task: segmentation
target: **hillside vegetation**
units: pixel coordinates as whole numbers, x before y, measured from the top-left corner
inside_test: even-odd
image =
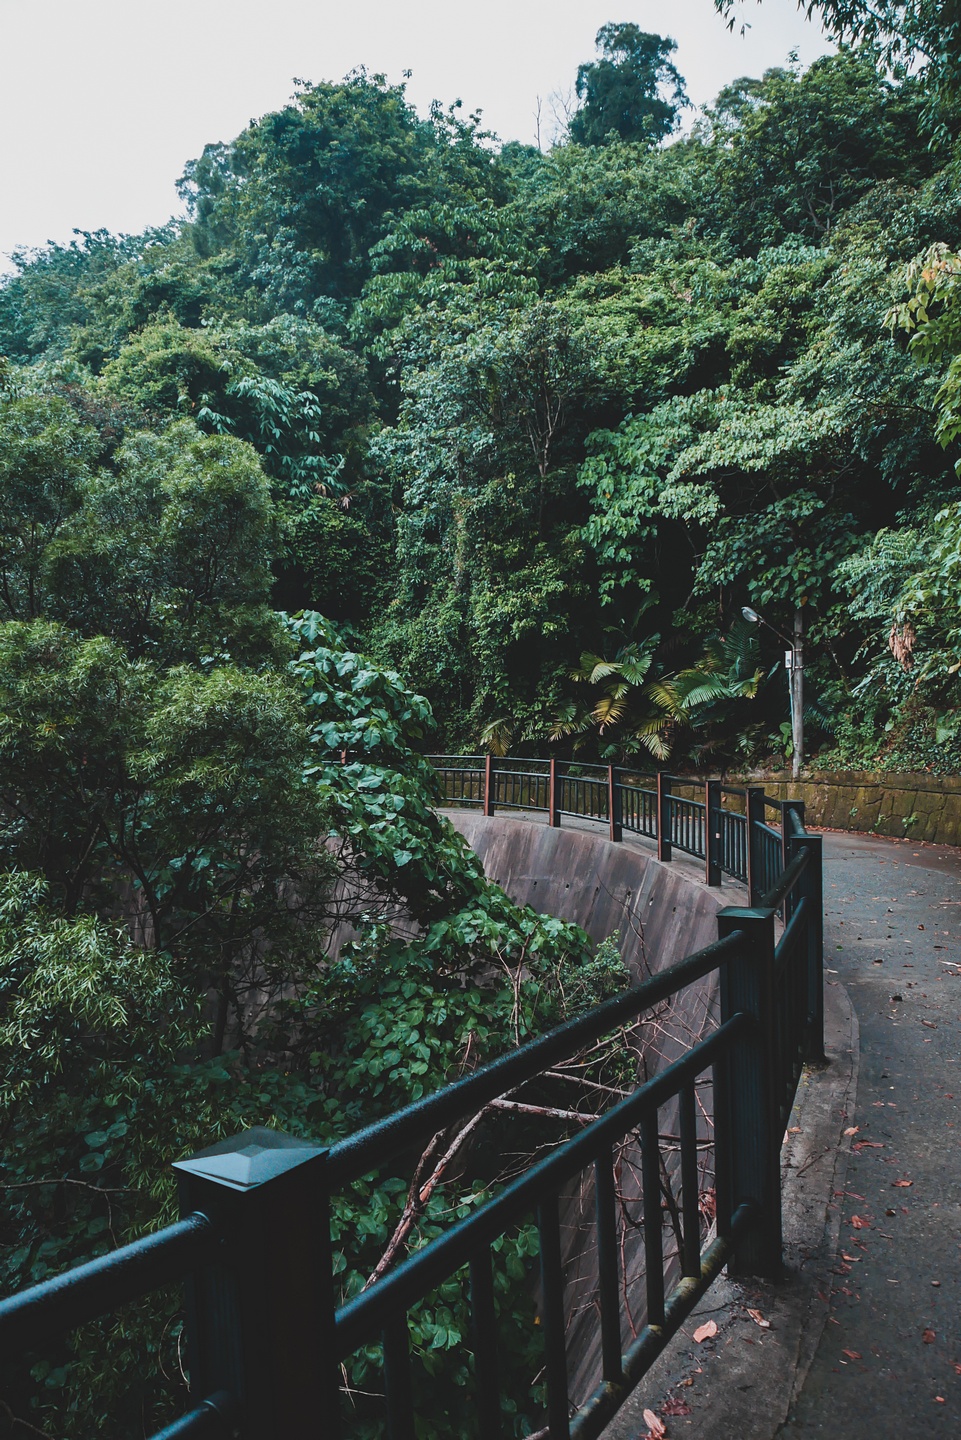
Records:
[[[867,48],[730,85],[683,139],[663,144],[685,98],[668,42],[615,24],[601,31],[599,59],[580,68],[581,107],[551,150],[498,144],[456,106],[418,117],[399,88],[360,71],[338,84],[302,85],[291,103],[188,164],[181,184],[189,219],[136,238],[96,233],[18,259],[19,273],[0,289],[0,350],[10,359],[6,383],[32,411],[54,465],[64,455],[129,454],[129,437],[188,421],[204,436],[247,442],[274,507],[273,605],[320,610],[429,698],[447,747],[534,748],[611,759],[640,750],[718,765],[781,756],[789,743],[779,641],[738,622],[745,603],[788,632],[799,606],[809,641],[809,734],[850,764],[957,765],[959,615],[950,566],[957,547],[958,325],[954,300],[959,206],[952,103],[916,77],[890,78]],[[20,423],[4,435],[4,464],[14,466],[27,437]],[[10,619],[27,614],[8,584],[0,598]]]

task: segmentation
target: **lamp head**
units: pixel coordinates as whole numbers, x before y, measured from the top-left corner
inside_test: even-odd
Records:
[[[748,623],[755,624],[761,623],[761,618],[757,612],[750,607],[744,606],[741,611],[743,617]]]

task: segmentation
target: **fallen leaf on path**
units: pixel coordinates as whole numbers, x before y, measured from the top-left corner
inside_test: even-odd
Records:
[[[648,1427],[650,1437],[654,1440],[663,1440],[667,1433],[666,1427],[657,1414],[648,1408],[643,1411],[643,1418],[645,1423]]]
[[[930,1328],[926,1328],[922,1333],[922,1342],[925,1344],[933,1344],[936,1338],[936,1332]]]
[[[846,1136],[852,1136],[858,1133],[860,1128],[859,1126],[853,1126],[846,1128],[842,1133]]]
[[[696,1343],[700,1343],[717,1335],[718,1331],[717,1323],[713,1320],[709,1320],[697,1328],[693,1334],[693,1338]]]
[[[748,1308],[747,1313],[750,1318],[760,1327],[764,1329],[770,1328],[771,1324],[769,1320],[765,1319],[759,1310],[752,1308]]]
[[[861,1353],[855,1350],[849,1349],[843,1349],[842,1353],[850,1359],[855,1360],[860,1360],[862,1357]]]
[[[913,1186],[913,1180],[899,1179],[892,1182],[892,1186],[898,1188],[908,1188]]]
[[[857,1141],[852,1146],[852,1150],[859,1151],[865,1148],[885,1148],[885,1142]]]
[[[870,1220],[866,1219],[856,1214],[851,1217],[850,1223],[853,1228],[858,1229],[870,1228]]]
[[[662,1410],[665,1415],[672,1416],[685,1416],[691,1414],[691,1407],[684,1401],[678,1397],[671,1396],[662,1403]]]

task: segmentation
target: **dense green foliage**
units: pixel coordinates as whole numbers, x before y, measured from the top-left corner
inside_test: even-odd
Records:
[[[0,1115],[8,1156],[2,1215],[4,1287],[36,1280],[171,1216],[168,1159],[253,1122],[329,1138],[388,1112],[623,982],[611,947],[592,958],[582,934],[511,905],[437,813],[426,749],[463,746],[721,765],[784,759],[790,740],[778,638],[739,623],[745,603],[786,633],[800,610],[808,645],[809,736],[824,754],[854,765],[956,769],[961,761],[961,310],[955,18],[951,6],[822,2],[815,7],[854,48],[728,85],[685,137],[666,144],[685,99],[670,40],[611,23],[576,78],[580,106],[551,150],[497,143],[456,106],[419,117],[400,88],[365,72],[300,89],[290,104],[186,165],[187,219],[133,238],[93,232],[16,260],[18,272],[0,285]],[[6,1405],[59,1435],[133,1438],[177,1406],[179,1299],[173,1295],[84,1333],[10,1382]],[[427,1433],[471,1433],[459,1386],[430,1379],[461,1335],[464,1308],[455,1285],[414,1317]],[[378,1266],[405,1203],[406,1180],[382,1176],[338,1202],[345,1294]],[[525,1229],[505,1239],[499,1303],[509,1316],[513,1395],[527,1397],[540,1362],[524,1286],[535,1241]],[[471,1206],[498,1181],[490,1118],[458,1161],[457,1206]],[[400,1248],[436,1233],[452,1203],[438,1184]],[[350,1375],[356,1392],[377,1389],[374,1351]],[[533,1410],[509,1417],[516,1435],[534,1426]]]
[[[251,444],[176,416],[159,426],[82,386],[27,370],[7,373],[0,423],[0,506],[3,516],[0,646],[0,1117],[6,1153],[0,1222],[4,1292],[44,1278],[173,1216],[172,1158],[257,1122],[329,1140],[396,1109],[624,983],[618,954],[594,957],[583,933],[512,905],[435,808],[434,773],[419,753],[433,725],[429,704],[388,671],[359,657],[318,614],[288,620],[269,608],[270,564],[282,555],[287,514]],[[3,1371],[7,1414],[67,1436],[139,1437],[180,1405],[180,1294],[172,1289],[35,1356],[28,1377],[19,1362]],[[343,1294],[355,1293],[375,1268],[403,1210],[407,1181],[389,1174],[365,1181],[336,1201]],[[498,1285],[517,1369],[510,1393],[526,1396],[541,1361],[530,1321],[531,1234],[525,1228],[504,1239]],[[430,1376],[464,1331],[464,1301],[455,1285],[415,1316],[415,1346]],[[476,1205],[497,1179],[495,1125],[488,1120],[481,1149],[458,1156],[457,1187]],[[443,1174],[399,1250],[436,1234],[451,1211]],[[423,1402],[439,1426],[463,1431],[455,1375]],[[377,1388],[380,1356],[365,1352],[355,1361],[354,1388]],[[365,1425],[378,1434],[376,1405]]]
[[[515,744],[612,758],[636,750],[733,762],[784,757],[784,690],[771,674],[779,648],[770,631],[730,692],[704,708],[689,673],[713,672],[741,605],[749,602],[781,631],[800,605],[809,639],[810,738],[860,764],[933,764],[931,730],[956,704],[943,621],[922,613],[938,586],[913,585],[910,617],[918,651],[909,676],[888,645],[906,593],[893,576],[880,609],[851,592],[881,532],[917,531],[921,551],[956,493],[951,251],[942,249],[930,307],[917,310],[921,269],[909,267],[957,230],[953,93],[877,62],[923,48],[924,7],[820,7],[861,49],[728,85],[686,138],[657,148],[684,97],[667,39],[614,23],[598,32],[599,57],[582,65],[568,139],[544,153],[512,143],[499,149],[455,107],[418,117],[399,88],[361,71],[339,84],[303,85],[290,105],[188,165],[182,182],[189,221],[136,239],[94,234],[19,260],[20,273],[0,288],[0,338],[26,405],[70,407],[136,477],[145,439],[187,419],[208,437],[244,440],[259,452],[276,523],[273,603],[321,609],[429,698],[446,747]],[[599,712],[579,676],[581,654],[614,664],[638,648],[649,656],[650,694],[627,726]],[[55,552],[83,546],[80,519],[57,511]],[[93,561],[73,570],[97,613]],[[37,584],[65,569],[51,550]],[[761,666],[750,705],[741,686]]]

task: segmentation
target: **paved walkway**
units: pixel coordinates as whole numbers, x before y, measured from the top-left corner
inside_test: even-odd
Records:
[[[827,1070],[806,1072],[783,1154],[786,1276],[778,1283],[721,1280],[713,1287],[605,1432],[605,1440],[649,1440],[645,1408],[655,1411],[671,1440],[802,1440],[829,1435],[835,1440],[903,1440],[906,1436],[961,1438],[961,850],[831,832],[825,834],[825,968],[827,1049],[832,1061]],[[707,1318],[717,1322],[717,1337],[696,1344],[692,1333]]]
[[[961,850],[833,833],[825,836],[825,962],[828,982],[846,986],[860,1024],[860,1070],[855,1112],[847,1118],[851,1151],[834,1199],[840,1213],[839,1252],[829,1276],[829,1315],[800,1396],[778,1433],[780,1440],[805,1440],[815,1435],[895,1440],[907,1435],[961,1437]]]
[[[781,1440],[904,1440],[905,1436],[961,1438],[961,849],[831,832],[824,834],[826,983],[840,987],[830,1002],[832,1066],[804,1081],[799,1124],[785,1151],[787,1277],[776,1285],[718,1282],[605,1433],[605,1440],[646,1440],[649,1428],[641,1412],[650,1405],[674,1440]],[[718,1319],[718,1338],[698,1346],[690,1334],[705,1315]],[[860,1027],[859,1058],[852,1070],[851,1050]],[[771,1328],[760,1331],[753,1318],[764,1312]]]

